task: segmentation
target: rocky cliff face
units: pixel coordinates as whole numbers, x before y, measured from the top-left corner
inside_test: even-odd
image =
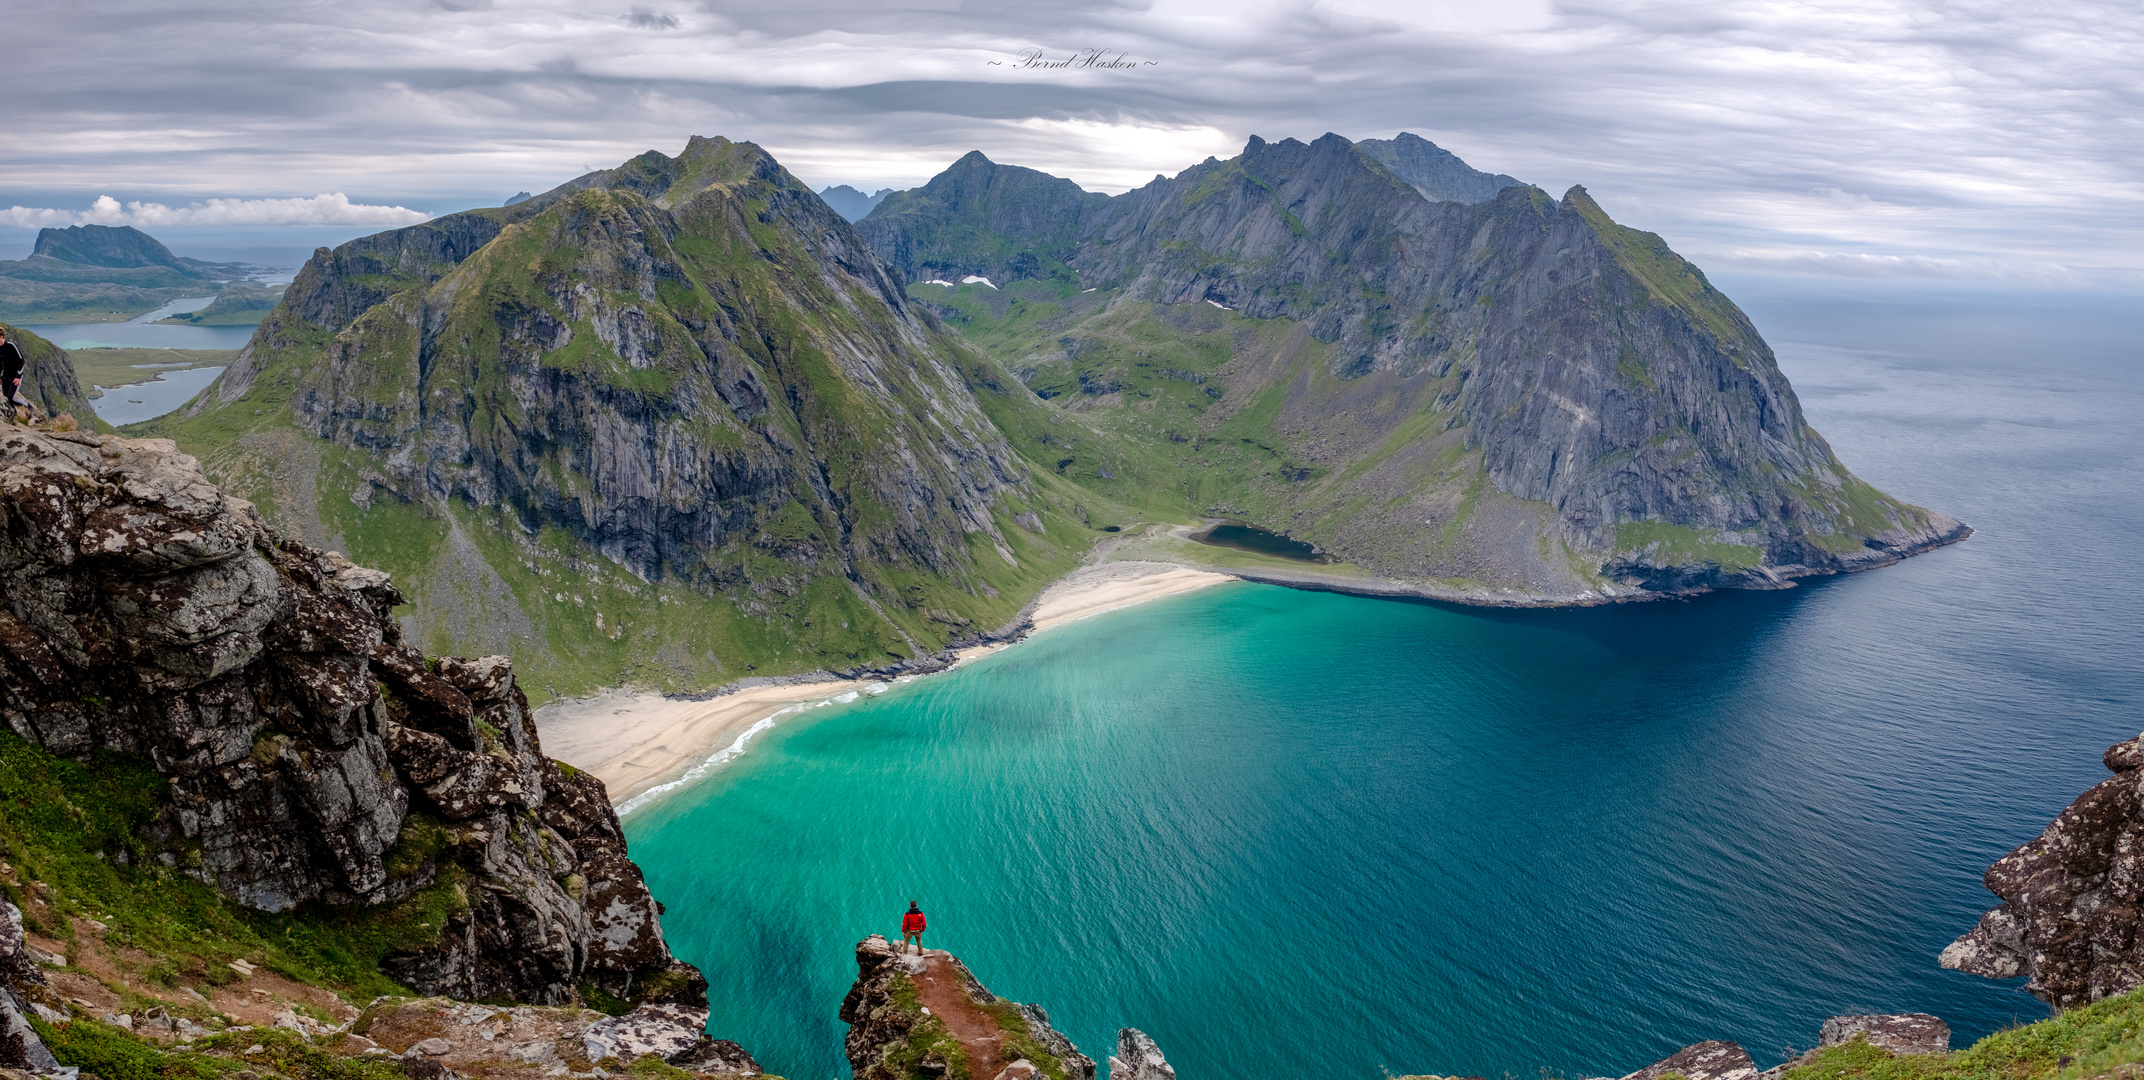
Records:
[[[1852,476],[1810,427],[1770,350],[1744,315],[1656,236],[1618,225],[1579,187],[1558,201],[1529,186],[1504,186],[1489,202],[1431,201],[1378,156],[1425,169],[1412,141],[1362,146],[1331,134],[1312,143],[1251,141],[1237,158],[1202,163],[1111,200],[971,155],[904,201],[883,203],[861,230],[895,267],[952,274],[984,265],[1035,284],[983,312],[948,295],[944,312],[1045,394],[1076,384],[1088,412],[1107,415],[1112,405],[1165,412],[1175,423],[1133,416],[1109,422],[1195,479],[1146,481],[1205,487],[1223,466],[1248,472],[1201,511],[1256,510],[1262,523],[1396,578],[1464,580],[1578,597],[1732,584],[1774,585],[1786,577],[1875,566],[1966,534],[1956,521],[1895,501]],[[1232,464],[1200,456],[1209,442],[1253,444],[1268,460]],[[1211,401],[1176,401],[1159,389],[1168,378],[1198,383]],[[1155,346],[1220,355],[1200,366],[1164,357]],[[1296,338],[1258,324],[1292,324],[1308,333]]]
[[[2038,838],[2015,849],[1988,868],[1983,881],[2002,902],[1940,954],[1942,966],[2000,980],[2028,975],[2027,990],[2059,1009],[2068,1009],[2144,986],[2144,943],[2137,934],[2144,917],[2144,735],[2107,749],[2103,761],[2116,775],[2085,792],[2057,817]]]
[[[997,165],[979,152],[968,153],[921,188],[891,193],[856,225],[861,236],[903,282],[978,274],[1001,281],[1061,274],[1074,255],[1091,219],[1108,213],[1113,203],[1107,195],[1085,192],[1071,181],[1021,167]]]
[[[198,878],[237,903],[272,912],[311,902],[343,907],[422,902],[449,914],[434,938],[388,957],[388,973],[425,993],[558,1004],[591,987],[623,1000],[702,1004],[699,973],[669,955],[658,917],[600,783],[544,757],[507,659],[431,659],[406,646],[389,612],[401,599],[385,574],[276,536],[251,505],[225,495],[168,442],[6,428],[0,432],[0,714],[19,736],[64,756],[109,752],[146,758],[169,783],[168,801],[144,838],[158,863]]]
[[[1026,556],[1039,532],[1008,528],[1040,498],[1024,465],[978,406],[963,367],[983,363],[913,305],[848,223],[756,146],[695,138],[678,157],[651,152],[510,207],[470,211],[317,252],[235,364],[169,432],[201,452],[213,475],[268,504],[298,534],[361,551],[382,520],[417,521],[435,546],[414,552],[405,532],[375,547],[414,588],[417,634],[436,644],[477,639],[556,672],[582,653],[618,655],[625,662],[567,686],[616,685],[622,672],[666,654],[649,681],[699,689],[758,671],[870,667],[908,660],[1017,613],[1005,590],[1047,578]],[[693,649],[665,626],[675,604],[697,604]],[[595,611],[560,611],[600,582],[611,586]]]
[[[95,414],[66,352],[41,336],[1,322],[7,332],[7,339],[23,353],[26,363],[22,394],[39,408],[45,416],[73,415],[84,428],[93,425]]]
[[[1522,185],[1520,181],[1507,175],[1486,173],[1471,167],[1454,154],[1412,133],[1403,132],[1390,140],[1359,140],[1356,147],[1386,167],[1430,200],[1478,203],[1493,200],[1503,188]]]

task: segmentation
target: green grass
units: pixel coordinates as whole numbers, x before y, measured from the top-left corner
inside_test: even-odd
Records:
[[[973,1080],[971,1066],[964,1048],[939,1017],[925,1014],[913,983],[905,972],[896,972],[890,979],[888,988],[893,1007],[907,1014],[912,1020],[909,1036],[904,1042],[888,1051],[883,1060],[898,1077],[927,1077],[919,1067],[923,1059],[934,1055],[948,1064],[941,1076],[946,1080]]]
[[[146,761],[104,753],[85,763],[59,758],[9,732],[0,732],[0,835],[22,882],[42,881],[51,891],[46,903],[35,903],[18,887],[6,889],[32,931],[72,941],[72,916],[91,916],[106,924],[105,941],[116,948],[140,950],[149,957],[141,976],[169,985],[219,985],[233,980],[227,963],[241,958],[357,1001],[404,990],[379,972],[379,959],[393,951],[435,943],[448,917],[467,905],[459,870],[445,868],[438,883],[396,904],[352,911],[309,903],[288,914],[270,915],[239,908],[181,871],[198,863],[198,850],[187,842],[161,848],[141,838],[165,801],[167,784]],[[433,843],[421,827],[404,843]],[[389,858],[408,860],[405,850]]]
[[[1635,551],[1657,544],[1653,557],[1664,565],[1691,565],[1710,562],[1728,573],[1746,572],[1762,564],[1764,552],[1761,547],[1720,542],[1701,530],[1659,521],[1618,524],[1616,549],[1624,552]]]
[[[84,392],[96,396],[95,386],[115,387],[148,381],[162,372],[209,366],[226,366],[236,359],[240,350],[192,350],[145,348],[91,348],[71,350],[68,354]]]
[[[1991,1034],[1971,1047],[1941,1055],[1896,1055],[1860,1040],[1815,1051],[1808,1062],[1788,1070],[1781,1080],[2074,1080],[2110,1074],[2120,1067],[2144,1063],[2144,991],[2133,991],[2039,1021]]]

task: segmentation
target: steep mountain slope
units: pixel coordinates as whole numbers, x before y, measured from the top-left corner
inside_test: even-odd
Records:
[[[977,152],[968,153],[922,188],[890,193],[856,228],[902,282],[973,274],[1004,280],[1061,275],[1082,235],[1083,224],[1112,205],[1107,195],[1085,192],[1071,181],[1023,168],[999,166]]]
[[[6,330],[7,339],[23,354],[25,365],[22,395],[35,404],[48,416],[72,414],[84,428],[94,425],[95,416],[85,392],[78,379],[69,355],[45,338],[10,324],[0,323]]]
[[[155,426],[199,453],[213,473],[301,535],[392,570],[415,601],[407,632],[423,644],[514,651],[534,684],[563,692],[628,681],[698,689],[748,675],[901,663],[1010,620],[1035,588],[1075,561],[1089,534],[1070,511],[1058,512],[975,401],[963,364],[991,382],[1010,383],[914,307],[849,225],[755,145],[695,138],[676,159],[653,152],[511,207],[470,211],[316,252],[238,360],[185,415]]]
[[[1430,200],[1476,203],[1492,200],[1502,188],[1520,185],[1520,181],[1507,175],[1486,173],[1472,168],[1457,156],[1427,140],[1403,131],[1392,140],[1360,140],[1353,145],[1389,169]]]
[[[1124,442],[1103,453],[1056,455],[1066,475],[1107,493],[1181,491],[1179,510],[1251,519],[1429,594],[1504,602],[1573,602],[1721,584],[1775,585],[1786,577],[1876,566],[1967,534],[1956,521],[1891,499],[1851,475],[1804,420],[1791,388],[1749,320],[1656,236],[1616,225],[1580,187],[1558,201],[1529,186],[1504,187],[1491,202],[1432,201],[1358,145],[1332,134],[1310,144],[1252,139],[1238,158],[1207,162],[1113,199],[972,153],[923,188],[882,204],[860,231],[911,278],[992,271],[1003,291],[910,285],[1042,395],[1060,399]],[[1040,461],[1052,451],[1022,444]]]

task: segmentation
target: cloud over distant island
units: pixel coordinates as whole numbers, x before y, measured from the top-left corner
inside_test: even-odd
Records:
[[[246,227],[288,225],[321,226],[337,225],[399,227],[427,220],[434,215],[403,207],[352,203],[343,193],[326,193],[310,198],[208,199],[177,208],[156,202],[131,201],[124,204],[108,195],[97,197],[86,211],[12,206],[0,212],[0,227],[38,228],[93,224],[142,228],[232,226]]]
[[[41,7],[17,16],[12,129],[0,190],[129,190],[169,202],[339,189],[436,213],[552,185],[652,147],[674,153],[692,133],[758,141],[814,186],[912,187],[972,148],[1114,193],[1241,147],[1246,137],[1424,135],[1479,166],[1561,191],[1582,182],[1613,212],[1701,258],[1762,251],[1781,265],[1909,274],[1931,267],[2028,265],[2086,274],[2137,274],[2144,257],[2144,169],[2134,57],[2144,54],[2144,26],[2117,0],[2038,6],[1959,0],[1317,0],[796,0],[654,0],[610,6],[565,0],[359,0],[334,6],[207,0],[179,9],[140,0]],[[1019,66],[1005,62],[1035,49],[1052,58],[1096,50],[1131,59],[1129,66]]]

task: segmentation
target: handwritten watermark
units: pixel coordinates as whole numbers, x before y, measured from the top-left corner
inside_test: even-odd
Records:
[[[1114,54],[1105,49],[1088,49],[1066,54],[1055,54],[1039,48],[1034,48],[1021,53],[1011,61],[990,60],[986,62],[988,66],[1006,66],[1017,69],[1044,70],[1136,70],[1144,66],[1159,66],[1157,61],[1148,60],[1140,61],[1131,60],[1125,52],[1120,51]]]

